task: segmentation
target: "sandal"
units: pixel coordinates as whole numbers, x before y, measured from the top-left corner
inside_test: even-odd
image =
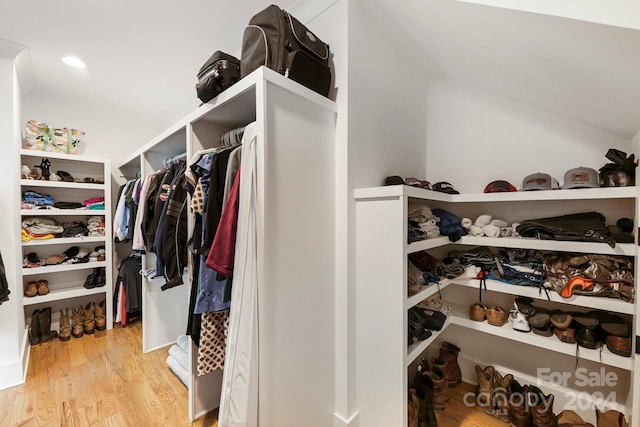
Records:
[[[68,182],[73,182],[75,181],[72,175],[67,172],[63,171],[58,171],[57,174],[63,181]]]

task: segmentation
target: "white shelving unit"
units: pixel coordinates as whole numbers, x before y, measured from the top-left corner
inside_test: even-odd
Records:
[[[359,374],[356,387],[359,397],[361,425],[373,426],[406,425],[408,377],[420,357],[428,356],[430,346],[443,340],[463,340],[463,351],[459,357],[465,381],[476,383],[473,364],[492,365],[512,373],[522,381],[532,380],[531,365],[544,366],[563,371],[576,356],[578,361],[615,370],[620,379],[614,404],[630,418],[634,400],[640,392],[633,379],[637,372],[638,355],[627,358],[612,353],[606,348],[592,350],[561,342],[555,336],[545,337],[513,330],[509,323],[499,327],[469,320],[469,303],[477,301],[479,280],[462,278],[443,280],[440,284],[444,304],[451,308],[445,326],[426,340],[409,345],[407,330],[407,310],[439,291],[432,283],[415,295],[407,296],[407,260],[409,254],[424,250],[445,254],[452,249],[461,250],[480,246],[618,255],[636,257],[636,244],[616,244],[614,249],[602,243],[553,241],[522,238],[496,238],[464,236],[454,244],[445,236],[407,244],[408,213],[413,206],[424,205],[446,209],[460,217],[474,218],[487,211],[500,215],[510,222],[585,211],[585,206],[591,206],[591,210],[606,209],[606,216],[610,223],[621,217],[632,217],[637,223],[637,187],[452,195],[401,185],[355,190],[356,208],[356,285],[357,365],[360,373],[376,371],[376,375]],[[595,309],[621,314],[627,318],[635,336],[635,317],[638,312],[638,304],[615,299],[574,295],[570,298],[563,298],[554,291],[549,291],[550,302],[538,288],[512,285],[487,279],[483,298],[508,309],[517,294],[535,299],[534,306],[562,309],[566,311],[587,311]],[[562,407],[566,394],[580,391],[543,382],[541,388],[556,393],[556,407]],[[533,364],[529,357],[539,358]],[[590,418],[590,414],[582,414],[585,419]],[[513,351],[503,350],[511,345]]]
[[[52,329],[59,329],[59,311],[66,308],[84,306],[91,301],[97,303],[104,299],[106,303],[106,325],[109,330],[113,327],[113,296],[111,226],[111,173],[109,160],[101,158],[26,150],[20,150],[20,162],[31,168],[45,158],[51,161],[50,172],[65,171],[78,178],[90,177],[95,180],[102,178],[105,184],[20,179],[19,183],[21,191],[29,190],[52,195],[55,201],[81,202],[92,197],[105,197],[105,210],[77,209],[20,209],[21,218],[44,216],[56,219],[58,223],[76,220],[86,222],[87,218],[93,216],[103,216],[105,223],[105,236],[94,236],[46,239],[21,242],[23,259],[31,251],[42,257],[54,254],[61,254],[73,245],[92,251],[98,246],[105,246],[106,261],[70,264],[47,265],[39,267],[21,269],[22,285],[30,280],[37,280],[41,278],[48,280],[50,292],[46,295],[38,295],[34,297],[21,297],[25,316],[28,321],[33,310],[47,306],[52,306]],[[105,268],[106,285],[88,289],[84,287],[84,279],[98,267]]]
[[[335,241],[334,137],[337,107],[335,103],[269,69],[261,67],[193,112],[123,160],[118,167],[126,177],[140,170],[142,177],[161,166],[163,159],[186,152],[188,161],[196,151],[218,146],[221,134],[256,121],[258,140],[258,238],[260,358],[259,397],[259,420],[266,425],[290,425],[323,426],[333,424],[334,392],[334,333],[333,326]],[[148,350],[169,344],[185,331],[191,282],[185,278],[185,285],[172,288],[173,296],[157,289],[164,281],[143,279],[143,342]],[[197,348],[191,344],[188,418],[194,420],[219,406],[221,393],[222,371],[196,376]],[[309,370],[308,360],[321,360],[327,363]],[[310,403],[292,405],[302,396]],[[296,342],[296,352],[290,351],[292,341]],[[163,306],[171,306],[168,318]]]

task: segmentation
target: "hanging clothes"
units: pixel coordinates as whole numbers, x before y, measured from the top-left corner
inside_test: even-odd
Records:
[[[257,268],[258,232],[257,227],[261,221],[256,217],[259,213],[257,198],[257,155],[256,151],[257,131],[255,122],[248,125],[244,130],[240,180],[238,220],[234,269],[234,282],[232,293],[226,353],[219,416],[219,427],[258,427],[258,383],[259,375],[258,352],[259,335],[258,320],[258,291],[261,283]]]

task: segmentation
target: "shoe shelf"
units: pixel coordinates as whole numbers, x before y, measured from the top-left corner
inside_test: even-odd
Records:
[[[449,306],[451,310],[449,316],[450,324],[454,324],[469,329],[509,339],[556,352],[572,356],[576,355],[577,344],[570,344],[559,341],[555,336],[545,337],[529,332],[523,332],[514,330],[508,321],[504,326],[494,326],[489,324],[485,321],[481,322],[474,321],[468,318],[468,307],[458,304],[443,301],[443,303]],[[605,347],[598,349],[588,349],[580,346],[578,354],[579,359],[584,359],[631,371],[633,364],[633,358],[628,358],[616,355],[612,353]]]
[[[557,201],[612,199],[632,199],[636,197],[636,186],[579,189],[537,191],[526,191],[522,192],[461,194],[454,195],[403,185],[394,185],[392,186],[362,188],[354,190],[354,195],[357,200],[376,199],[392,197],[405,197],[429,201],[435,201],[455,203],[515,202]]]
[[[106,210],[75,209],[57,209],[23,209],[20,211],[21,215],[26,216],[105,216]]]
[[[22,187],[46,187],[60,189],[87,189],[100,191],[104,191],[105,187],[105,184],[89,183],[68,182],[64,181],[56,181],[36,180],[22,179],[20,183]]]
[[[101,165],[105,163],[105,159],[101,158],[74,154],[69,154],[57,152],[47,152],[32,150],[24,149],[20,150],[20,156],[43,158],[62,160],[78,164],[81,163],[95,163]]]
[[[432,335],[428,338],[424,340],[416,342],[409,346],[407,351],[407,355],[405,359],[405,366],[407,367],[417,359],[438,337],[442,333],[446,330],[449,325],[451,324],[452,320],[451,316],[447,315],[447,319],[443,325],[441,331],[432,331]]]
[[[23,297],[23,305],[26,306],[50,302],[91,295],[103,293],[107,292],[106,286],[98,287],[87,289],[82,286],[78,287],[55,290],[51,289],[49,293],[45,295],[38,295],[34,297]]]
[[[408,297],[406,301],[405,309],[407,310],[412,307],[416,305],[425,299],[430,297],[438,293],[438,285],[434,283],[431,283],[427,286],[423,286],[421,290],[418,293]],[[442,291],[453,282],[451,280],[445,279],[440,282],[439,289]]]
[[[543,240],[519,237],[515,238],[496,238],[471,236],[467,235],[462,237],[457,243],[472,246],[483,246],[527,249],[566,252],[575,252],[612,255],[635,256],[636,246],[630,243],[620,244],[619,242],[613,249],[606,243],[588,242],[579,242],[548,240]]]
[[[101,267],[106,267],[107,263],[106,261],[101,261],[97,262],[82,263],[72,264],[61,264],[49,266],[45,266],[32,268],[22,268],[22,276],[30,276],[43,274],[77,270],[90,269]]]
[[[96,243],[105,242],[106,236],[84,236],[82,237],[62,238],[40,239],[36,239],[25,242],[21,242],[23,247],[41,246],[48,245],[58,245],[56,244],[65,245],[78,245],[90,243]]]
[[[612,312],[632,315],[635,314],[635,305],[632,303],[613,298],[593,296],[575,295],[569,298],[563,298],[556,292],[552,290],[548,290],[549,297],[552,302],[556,302],[564,304],[595,309]],[[486,287],[488,291],[519,296],[524,296],[536,299],[547,301],[547,297],[543,290],[542,294],[537,287],[514,285],[494,280],[486,280]],[[468,287],[478,289],[479,287],[479,281],[474,279],[452,279],[449,285]]]
[[[421,251],[435,248],[447,245],[452,243],[447,236],[442,236],[440,237],[432,238],[411,243],[406,245],[405,250],[405,254],[409,254]]]

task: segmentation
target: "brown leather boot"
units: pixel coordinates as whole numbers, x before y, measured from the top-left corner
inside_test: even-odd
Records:
[[[40,344],[40,331],[38,319],[38,313],[41,310],[37,309],[32,312],[30,328],[30,346],[36,346]]]
[[[49,285],[48,280],[42,279],[37,282],[37,294],[40,295],[45,295],[49,293]]]
[[[554,395],[552,394],[545,396],[543,392],[536,386],[529,386],[529,404],[532,417],[532,427],[558,427],[557,418],[553,411]]]
[[[71,328],[68,308],[60,311],[61,315],[60,320],[60,329],[58,337],[62,341],[69,341],[71,336]]]
[[[495,416],[505,423],[510,423],[511,419],[510,413],[509,400],[510,395],[508,388],[509,384],[513,378],[513,374],[508,374],[503,377],[498,371],[495,371],[494,376],[493,402],[495,406],[494,416]]]
[[[74,338],[79,338],[83,337],[84,329],[83,308],[81,306],[77,309],[73,308],[72,317],[72,334]]]
[[[510,396],[509,401],[511,421],[511,425],[515,427],[531,427],[532,423],[532,419],[528,401],[529,389],[529,385],[521,386],[514,378],[509,382],[508,391]]]
[[[603,413],[596,408],[597,427],[629,427],[625,417],[621,412],[614,410],[610,410]]]
[[[431,378],[434,385],[434,394],[433,403],[434,409],[439,410],[443,410],[446,406],[446,402],[449,401],[449,389],[447,380],[445,372],[438,367],[432,366],[429,372],[427,373]]]
[[[575,412],[571,410],[563,410],[558,416],[558,427],[595,427],[591,424],[586,422]]]
[[[419,411],[420,403],[418,398],[416,395],[416,390],[412,388],[409,390],[408,403],[408,427],[419,427],[418,421],[419,415]]]
[[[477,375],[478,383],[477,403],[485,413],[492,415],[494,411],[493,397],[494,393],[494,382],[495,368],[492,366],[488,366],[483,369],[478,365],[475,365],[475,370]]]
[[[25,287],[24,292],[26,297],[35,297],[37,294],[37,282],[35,281],[28,281],[25,285]]]
[[[37,315],[40,337],[40,344],[44,344],[50,342],[58,336],[57,332],[51,330],[51,307],[47,307],[40,310]]]
[[[449,386],[453,386],[461,381],[462,377],[460,368],[457,361],[457,356],[461,349],[456,346],[447,342],[443,342],[440,351],[439,358],[444,361],[447,365],[446,370],[447,379]]]
[[[89,302],[84,309],[84,334],[93,334],[95,331],[95,321],[94,316],[95,306],[93,302]]]
[[[94,306],[95,328],[99,331],[104,331],[106,328],[106,318],[105,314],[106,308],[106,300],[104,300]]]
[[[419,399],[420,404],[419,409],[418,423],[419,427],[437,427],[437,421],[434,410],[433,404],[434,384],[429,375],[419,375],[414,378],[414,386],[416,390],[416,394]]]

